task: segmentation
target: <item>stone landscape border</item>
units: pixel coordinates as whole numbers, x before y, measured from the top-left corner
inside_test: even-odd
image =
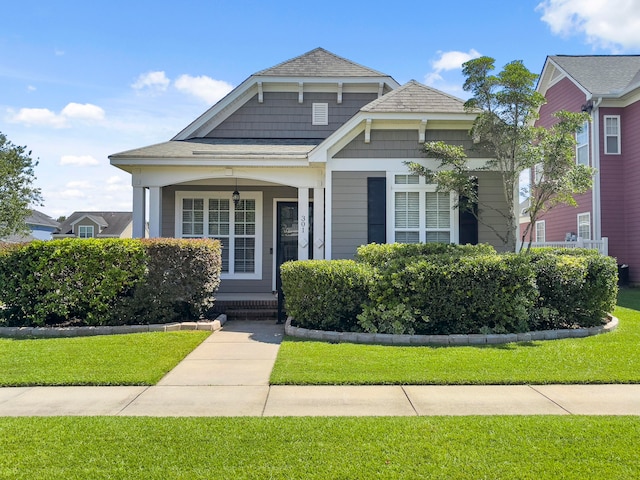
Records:
[[[50,327],[0,327],[0,337],[17,338],[46,338],[69,337],[123,334],[153,332],[167,332],[185,330],[196,330],[215,331],[220,329],[227,320],[227,315],[221,314],[214,320],[187,322],[179,322],[164,324],[109,326]]]
[[[523,333],[499,334],[463,334],[441,335],[400,335],[372,333],[339,332],[308,329],[292,326],[292,317],[288,318],[285,325],[285,334],[298,338],[324,341],[332,343],[348,343],[394,345],[465,346],[493,345],[517,342],[525,342],[545,340],[554,340],[568,338],[582,338],[609,332],[616,329],[619,322],[617,318],[610,315],[607,323],[601,326],[587,328],[535,331]]]

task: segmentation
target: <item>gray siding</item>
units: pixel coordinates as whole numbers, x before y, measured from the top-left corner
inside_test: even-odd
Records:
[[[424,154],[420,151],[421,145],[418,141],[418,130],[378,130],[372,129],[370,143],[364,143],[364,132],[359,135],[334,156],[337,158],[424,158]],[[479,153],[472,150],[472,142],[466,130],[426,130],[425,135],[426,141],[443,141],[450,144],[464,146],[467,154],[471,158],[484,157]]]
[[[490,206],[490,208],[481,206],[479,211],[478,238],[479,243],[487,243],[492,245],[499,251],[503,251],[504,247],[503,243],[490,228],[484,224],[494,225],[497,228],[506,228],[504,219],[496,209],[502,212],[508,212],[507,204],[504,197],[504,193],[501,175],[497,172],[482,171],[474,173],[478,178],[478,194],[481,202]]]
[[[265,92],[263,96],[264,103],[258,103],[257,95],[252,98],[206,136],[212,138],[249,138],[272,139],[323,139],[327,137],[354,115],[363,106],[376,98],[378,94],[356,93],[343,94],[343,100],[341,104],[337,104],[337,93],[304,92],[304,103],[298,103],[298,93],[290,92]],[[328,103],[329,111],[329,124],[325,126],[312,125],[312,103]]]
[[[263,191],[263,215],[262,280],[232,280],[226,279],[222,280],[219,290],[222,293],[263,293],[272,291],[272,279],[274,254],[273,235],[274,214],[273,209],[273,199],[278,198],[297,198],[297,189],[290,187],[247,187],[242,187],[242,191]],[[162,227],[162,236],[175,236],[175,191],[229,191],[229,197],[235,187],[195,186],[171,186],[162,188]]]
[[[350,259],[354,257],[358,246],[367,244],[367,177],[386,177],[386,172],[332,172],[332,259]]]

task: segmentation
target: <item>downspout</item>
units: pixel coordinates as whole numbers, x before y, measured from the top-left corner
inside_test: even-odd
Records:
[[[600,178],[600,135],[599,106],[603,100],[600,96],[593,104],[593,108],[591,112],[593,128],[593,132],[591,142],[592,146],[593,158],[592,166],[595,170],[593,178],[592,191],[592,212],[593,234],[594,240],[601,240],[602,235],[601,222],[601,201]]]

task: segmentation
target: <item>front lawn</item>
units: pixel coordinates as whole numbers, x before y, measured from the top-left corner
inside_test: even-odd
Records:
[[[333,479],[408,478],[457,479],[480,478],[503,479],[636,479],[640,473],[640,457],[632,446],[640,444],[640,419],[636,417],[590,417],[535,416],[531,417],[307,418],[138,418],[104,417],[0,418],[0,478],[27,479],[65,478],[190,479],[206,478],[235,479]]]
[[[640,298],[640,289],[627,289],[620,292],[618,306],[614,312],[621,322],[614,332],[587,338],[532,342],[483,347],[409,347],[328,343],[287,338],[282,344],[271,378],[271,384],[537,384],[560,383],[640,383],[640,356],[637,349],[640,344]]]
[[[211,333],[204,331],[182,331],[68,338],[36,339],[0,339],[0,386],[67,385],[154,385]]]

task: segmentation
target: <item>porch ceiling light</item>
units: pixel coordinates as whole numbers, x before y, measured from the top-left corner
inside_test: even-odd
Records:
[[[237,207],[240,200],[240,194],[237,187],[237,178],[236,181],[236,187],[232,194],[232,198],[234,205],[234,207]]]

